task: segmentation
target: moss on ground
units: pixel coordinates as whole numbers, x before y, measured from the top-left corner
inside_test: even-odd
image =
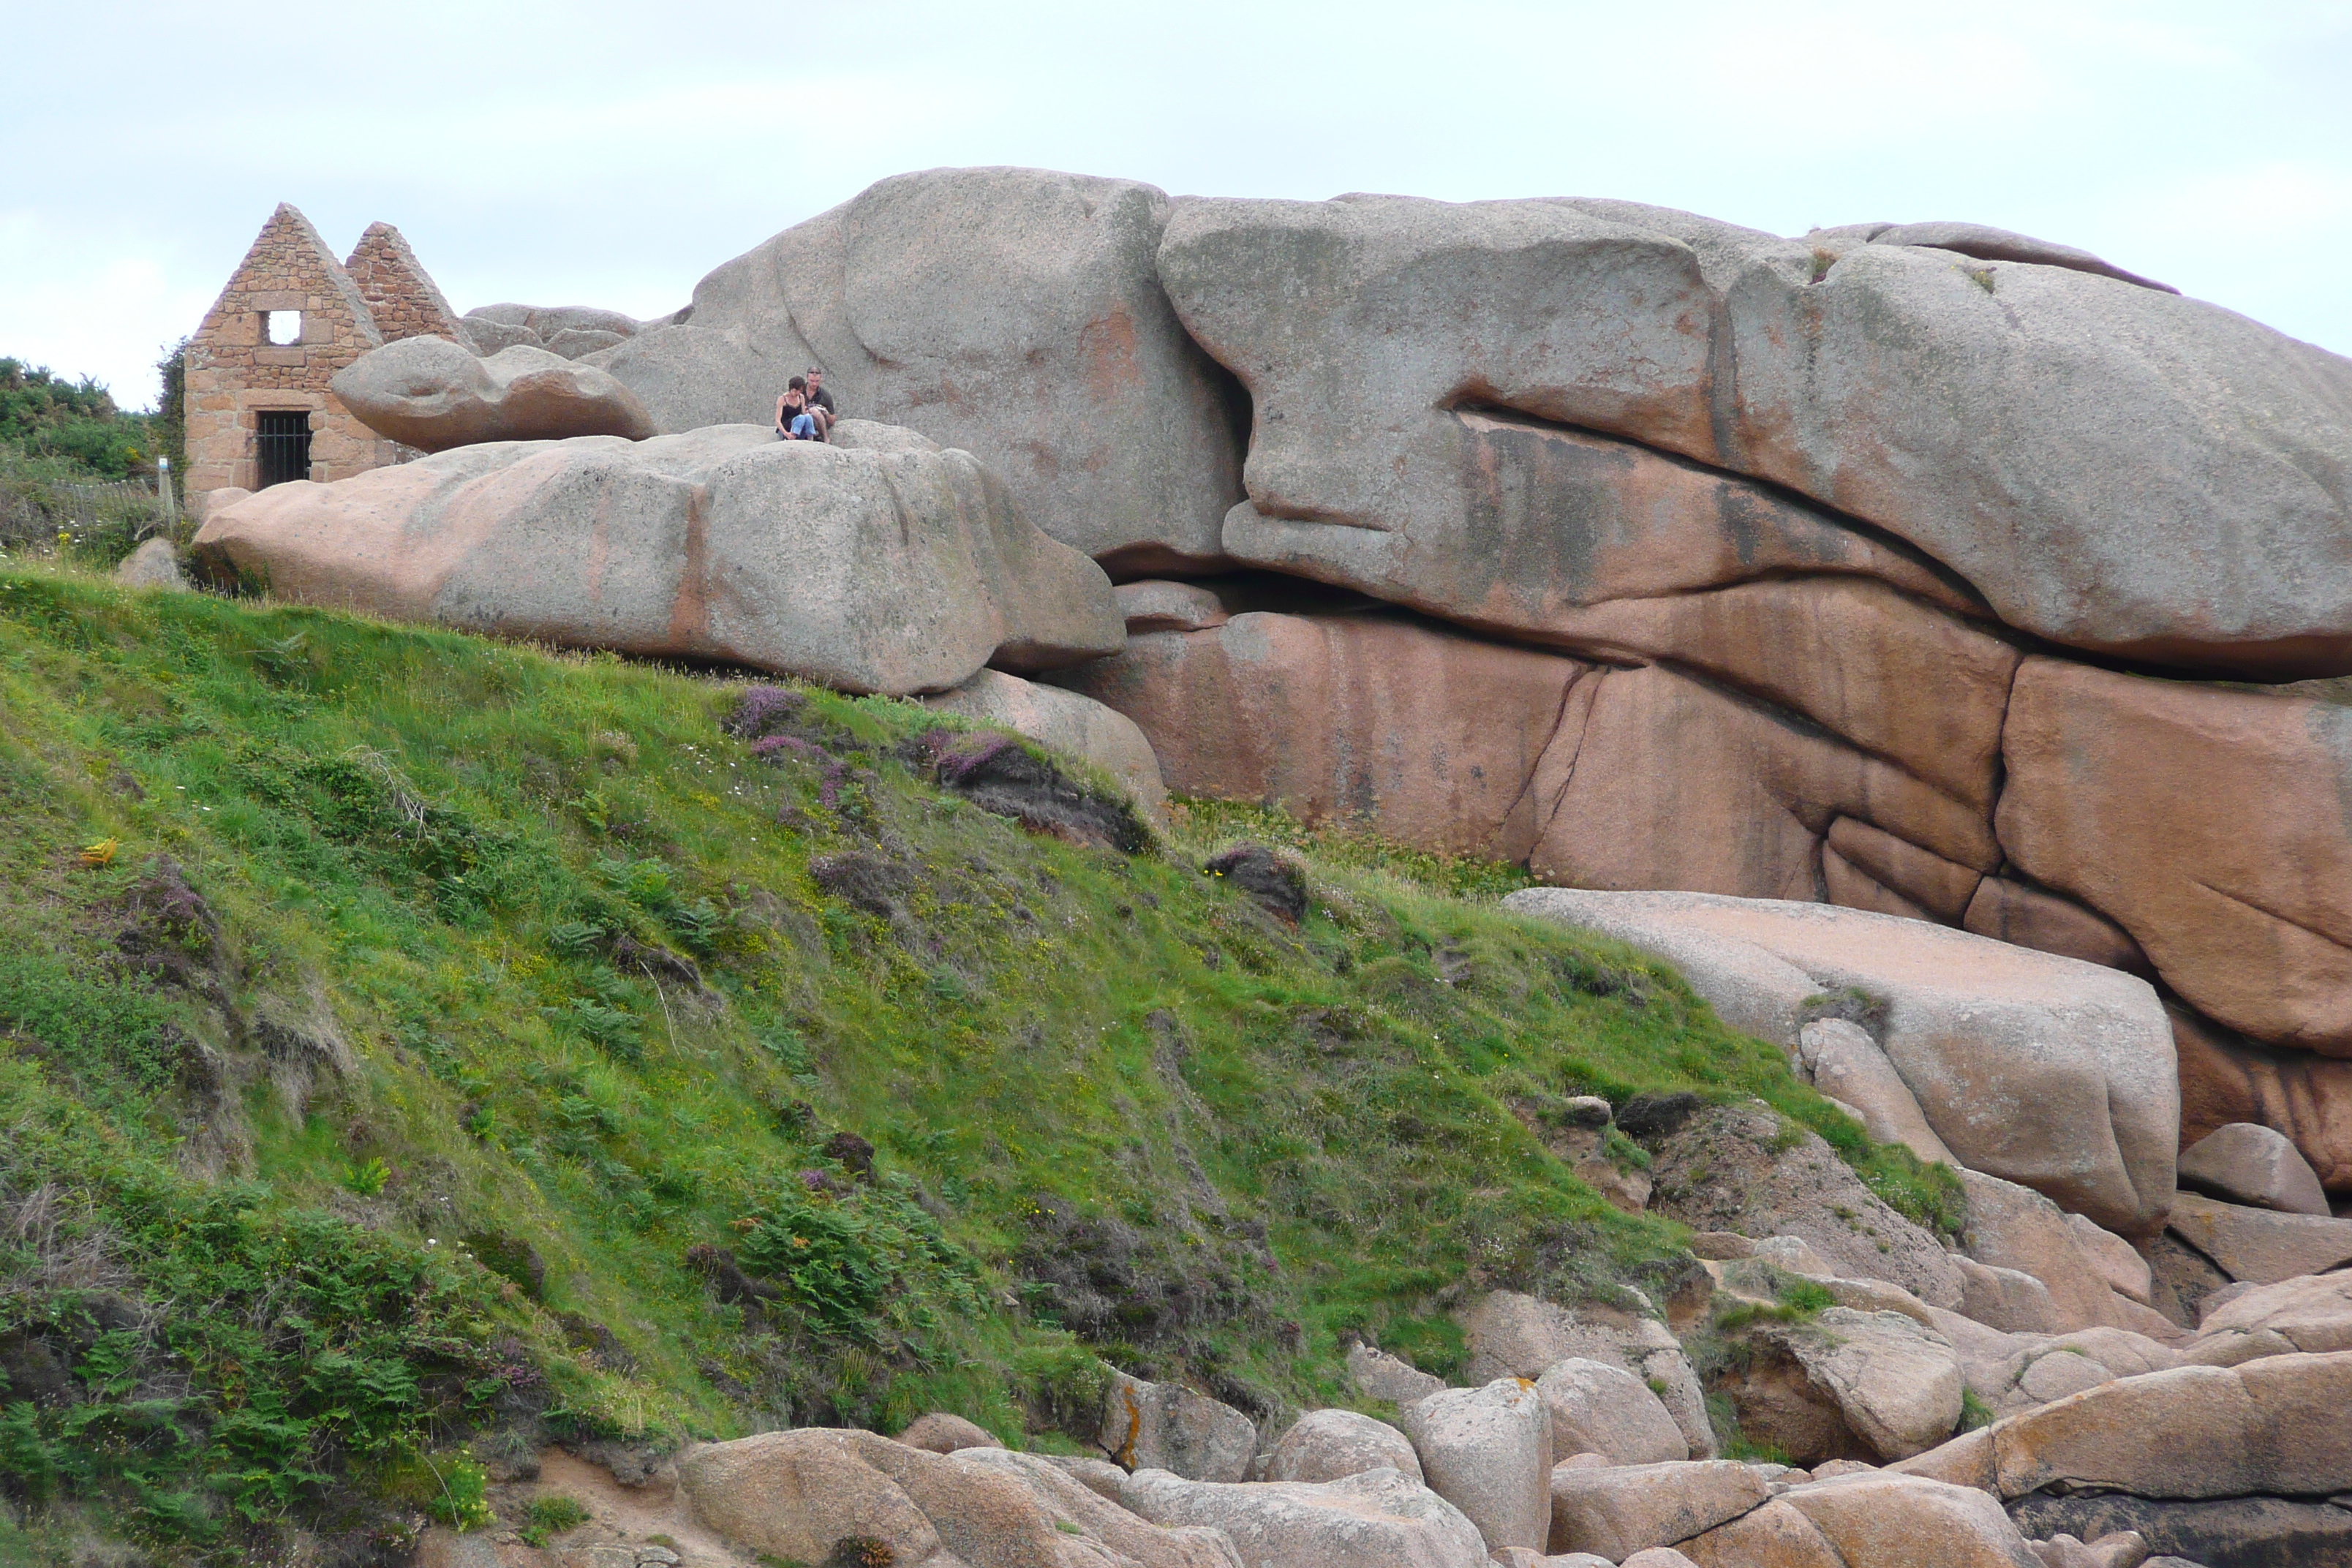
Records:
[[[242,1560],[288,1531],[371,1542],[465,1512],[481,1471],[550,1436],[656,1446],[797,1422],[897,1426],[935,1406],[1046,1448],[1082,1439],[1108,1365],[1191,1381],[1253,1411],[1350,1401],[1340,1358],[1356,1334],[1449,1373],[1463,1354],[1448,1310],[1468,1290],[1506,1285],[1567,1295],[1668,1288],[1692,1267],[1678,1226],[1612,1209],[1513,1113],[1573,1093],[1757,1095],[1825,1135],[1896,1206],[1932,1218],[1942,1192],[1790,1077],[1778,1051],[1725,1028],[1675,975],[1626,948],[1494,908],[1517,873],[1193,802],[1170,838],[1132,855],[1027,830],[940,786],[919,737],[942,722],[917,704],[809,691],[770,697],[740,734],[741,679],[541,650],[272,604],[122,591],[65,571],[0,570],[0,1488],[46,1530],[93,1508],[160,1558]],[[1296,927],[1198,867],[1239,837],[1295,855],[1310,895]],[[39,1544],[0,1526],[0,1555]]]

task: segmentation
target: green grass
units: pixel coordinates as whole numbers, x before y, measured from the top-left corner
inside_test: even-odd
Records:
[[[1031,834],[931,784],[908,739],[940,722],[917,704],[809,692],[769,759],[722,729],[746,682],[208,595],[127,594],[65,570],[0,570],[0,1221],[17,1216],[0,1282],[0,1329],[72,1348],[83,1403],[64,1410],[0,1389],[0,1484],[20,1505],[97,1499],[156,1553],[237,1562],[291,1529],[331,1533],[398,1503],[462,1518],[470,1460],[569,1433],[658,1444],[816,1421],[895,1428],[927,1408],[955,1410],[1017,1445],[1069,1448],[1115,1364],[1263,1407],[1348,1402],[1341,1347],[1360,1333],[1444,1373],[1464,1358],[1449,1310],[1466,1290],[1506,1286],[1570,1297],[1672,1281],[1690,1267],[1678,1226],[1612,1209],[1522,1124],[1561,1096],[1684,1088],[1761,1098],[1823,1134],[1899,1207],[1933,1212],[1937,1177],[1881,1149],[1788,1073],[1779,1051],[1724,1028],[1674,974],[1625,948],[1495,908],[1519,874],[1193,802],[1171,841],[1133,857]],[[1294,847],[1309,868],[1309,915],[1290,929],[1197,867],[1242,835]],[[79,847],[110,837],[111,864],[83,865]],[[264,1288],[291,1268],[312,1297]]]
[[[551,1537],[586,1522],[591,1516],[589,1510],[574,1499],[563,1494],[544,1494],[534,1498],[527,1504],[520,1532],[526,1543],[534,1547],[544,1547]]]

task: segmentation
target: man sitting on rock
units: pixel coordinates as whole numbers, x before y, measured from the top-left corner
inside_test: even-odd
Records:
[[[776,426],[780,438],[787,440],[823,440],[824,436],[816,416],[808,408],[805,379],[797,375],[791,378],[786,390],[780,398],[776,416]]]
[[[805,373],[806,398],[812,416],[817,419],[823,438],[829,440],[831,428],[839,417],[835,400],[823,384],[823,367],[812,365]]]

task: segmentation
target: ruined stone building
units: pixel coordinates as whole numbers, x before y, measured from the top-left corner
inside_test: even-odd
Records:
[[[281,204],[263,228],[186,348],[184,359],[188,500],[232,488],[251,491],[290,479],[334,480],[401,459],[405,451],[357,421],[331,393],[333,374],[382,343],[413,336],[438,335],[472,348],[465,330],[398,230],[384,223],[371,224],[347,262],[339,263],[299,209]]]

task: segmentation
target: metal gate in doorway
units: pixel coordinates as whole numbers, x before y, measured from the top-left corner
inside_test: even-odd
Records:
[[[308,410],[266,411],[257,412],[256,443],[257,489],[310,478],[311,433]]]

